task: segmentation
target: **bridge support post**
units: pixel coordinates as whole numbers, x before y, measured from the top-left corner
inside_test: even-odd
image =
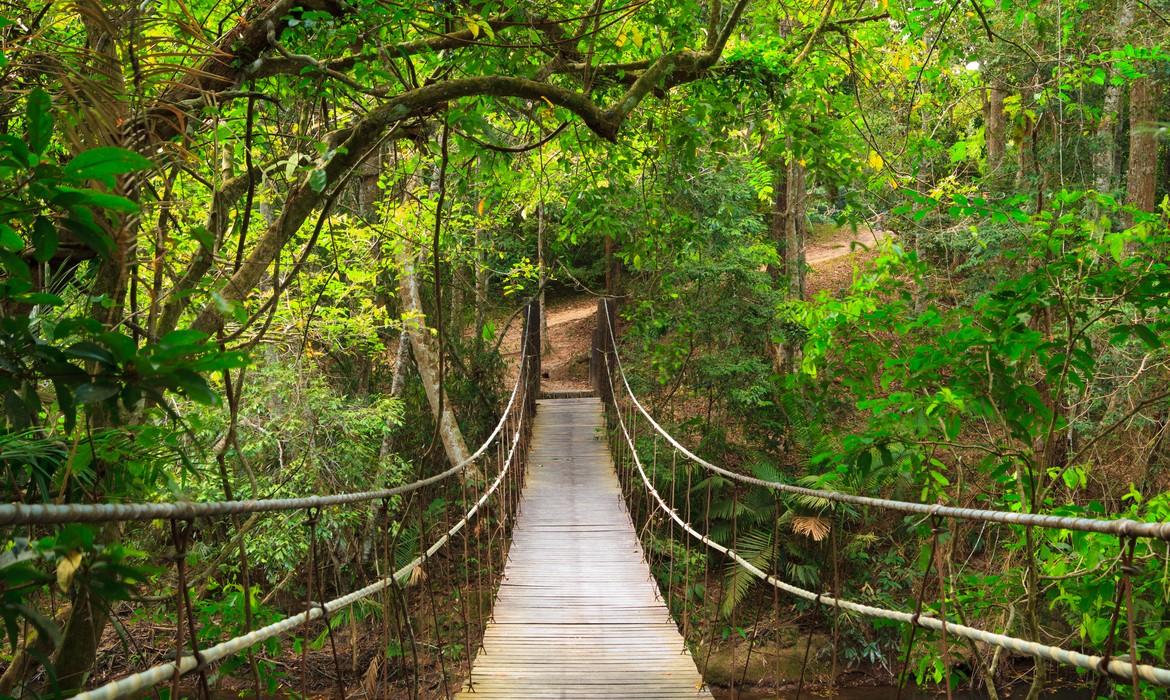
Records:
[[[593,333],[593,341],[590,366],[592,382],[604,404],[609,405],[613,404],[612,380],[606,367],[612,368],[615,361],[612,319],[616,312],[616,305],[612,299],[603,298],[598,300],[597,325]]]
[[[529,373],[524,379],[526,387],[528,409],[530,415],[534,412],[541,385],[541,311],[539,299],[535,299],[526,307],[522,343],[523,365],[520,371]]]

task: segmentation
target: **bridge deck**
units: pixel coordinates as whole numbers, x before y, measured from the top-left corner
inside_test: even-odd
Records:
[[[665,700],[711,698],[651,577],[624,502],[604,436],[602,406],[597,398],[540,400],[529,458],[527,481],[503,579],[480,653],[473,666],[472,685],[457,696],[463,700],[490,699],[530,700],[623,698]]]

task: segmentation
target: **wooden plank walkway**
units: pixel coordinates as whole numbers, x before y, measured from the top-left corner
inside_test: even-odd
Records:
[[[711,698],[650,575],[624,501],[604,436],[602,404],[596,397],[540,400],[529,457],[527,480],[504,574],[482,648],[473,665],[472,685],[457,696],[461,699],[554,700],[619,698],[669,700]]]

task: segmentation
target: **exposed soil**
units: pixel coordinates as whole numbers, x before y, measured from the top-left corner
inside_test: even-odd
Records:
[[[542,391],[589,390],[589,366],[592,332],[596,325],[597,302],[594,297],[585,296],[550,303],[545,310],[549,337],[542,359]],[[511,359],[514,373],[520,343],[522,324],[516,319],[506,331],[503,343],[504,354]],[[514,380],[514,374],[509,378]]]
[[[546,375],[541,383],[544,391],[589,390],[589,372],[590,350],[593,330],[596,326],[597,301],[590,297],[572,299],[564,304],[550,305],[546,311],[549,340],[548,350],[542,358],[542,372]]]
[[[806,250],[806,261],[810,268],[806,273],[806,294],[811,299],[824,290],[835,295],[849,288],[856,266],[876,257],[875,245],[892,234],[888,231],[875,231],[867,227],[861,227],[855,230],[847,228],[834,228],[815,233]]]
[[[835,227],[820,229],[815,228],[806,248],[806,262],[815,268],[819,264],[871,248],[890,235],[890,231],[876,231],[867,226],[861,226],[856,229]]]

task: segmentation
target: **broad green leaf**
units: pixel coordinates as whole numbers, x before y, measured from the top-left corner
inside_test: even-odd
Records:
[[[44,216],[38,216],[33,224],[31,235],[31,242],[34,248],[34,258],[39,262],[45,262],[51,259],[58,248],[59,241],[56,229],[51,220]]]
[[[107,382],[93,382],[78,386],[74,393],[74,398],[79,404],[96,403],[109,399],[119,393],[119,385]]]
[[[327,175],[325,171],[321,169],[315,169],[310,173],[309,180],[309,184],[313,191],[319,193],[323,192],[327,183]]]
[[[164,348],[171,348],[200,345],[208,338],[207,334],[197,330],[191,329],[179,329],[170,332],[165,335],[159,340],[158,345]]]
[[[115,176],[152,168],[151,161],[133,151],[116,147],[99,147],[82,152],[72,159],[64,168],[66,174],[79,180],[96,180],[110,187],[115,186]]]
[[[90,189],[79,189],[67,187],[59,187],[60,195],[54,199],[55,203],[65,206],[72,206],[76,205],[89,206],[121,213],[135,213],[139,211],[139,206],[134,202],[122,196],[105,193]]]
[[[210,387],[205,378],[194,372],[180,369],[176,371],[174,375],[181,390],[187,397],[197,402],[209,405],[219,405],[220,397]]]
[[[48,94],[42,88],[35,88],[29,96],[26,107],[27,137],[27,143],[30,150],[38,154],[43,154],[49,143],[52,134],[53,124],[51,113],[51,102]]]
[[[13,253],[21,252],[24,248],[24,242],[20,235],[12,228],[4,223],[0,223],[0,249]]]

